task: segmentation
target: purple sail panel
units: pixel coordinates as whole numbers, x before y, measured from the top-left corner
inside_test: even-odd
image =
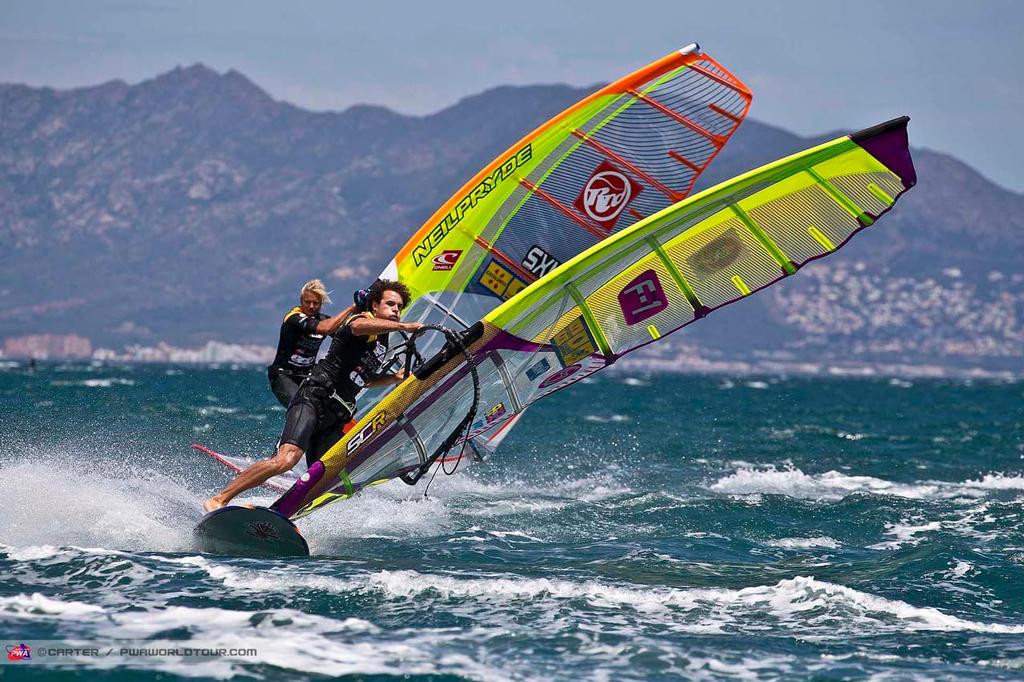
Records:
[[[909,189],[916,184],[916,173],[910,153],[907,129],[909,117],[903,116],[849,135],[850,139],[899,176],[905,188]]]

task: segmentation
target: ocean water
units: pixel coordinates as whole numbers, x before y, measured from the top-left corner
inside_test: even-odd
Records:
[[[309,559],[269,561],[199,555],[189,547],[201,500],[229,479],[219,464],[190,450],[191,442],[253,458],[269,454],[283,421],[259,368],[44,365],[35,372],[9,362],[0,367],[0,571],[0,632],[6,650],[25,642],[32,659],[2,662],[0,678],[109,680],[387,678],[424,680],[893,679],[1021,679],[1024,671],[1024,382],[996,381],[638,375],[608,372],[534,406],[493,458],[450,477],[438,475],[428,489],[390,482],[299,523],[314,552]],[[257,492],[249,500],[268,503],[271,495]]]

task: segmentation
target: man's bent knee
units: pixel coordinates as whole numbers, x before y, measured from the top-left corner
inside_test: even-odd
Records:
[[[303,450],[294,444],[288,443],[281,444],[276,453],[271,459],[278,474],[289,471],[296,465],[303,455]]]

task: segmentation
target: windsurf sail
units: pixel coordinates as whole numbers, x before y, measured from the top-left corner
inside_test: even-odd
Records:
[[[564,263],[485,316],[466,341],[473,363],[450,351],[447,361],[428,363],[378,404],[273,506],[285,516],[299,517],[346,497],[370,483],[420,471],[472,406],[473,385],[479,383],[479,415],[466,437],[496,432],[532,403],[610,365],[615,359],[700,319],[715,310],[784,279],[809,262],[831,254],[893,207],[900,196],[917,182],[907,140],[906,116],[826,143],[745,174],[664,209],[602,241]]]
[[[699,177],[737,129],[749,110],[752,94],[744,84],[693,43],[606,86],[539,126],[474,176],[427,220],[380,276],[404,282],[412,293],[402,318],[457,329],[465,329],[536,280],[584,250],[689,195]],[[364,392],[358,417],[371,410],[391,387]],[[425,356],[438,348],[444,339],[438,335],[422,349]]]

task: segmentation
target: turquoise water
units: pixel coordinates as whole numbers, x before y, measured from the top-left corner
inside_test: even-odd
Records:
[[[299,679],[344,675],[367,679],[577,680],[664,679],[1014,679],[1024,672],[1024,383],[832,378],[602,375],[533,407],[493,459],[450,477],[437,476],[428,491],[390,482],[300,523],[314,553],[311,559],[272,561],[200,556],[188,548],[202,498],[228,481],[218,464],[189,450],[192,441],[248,458],[266,455],[283,421],[258,368],[97,367],[44,365],[34,373],[12,364],[0,369],[0,430],[5,448],[0,479],[0,628],[7,648],[24,641],[37,655],[0,666],[0,676],[33,679]],[[165,642],[237,653],[217,656],[135,655],[120,649]],[[44,641],[101,645],[103,656],[46,656]]]

